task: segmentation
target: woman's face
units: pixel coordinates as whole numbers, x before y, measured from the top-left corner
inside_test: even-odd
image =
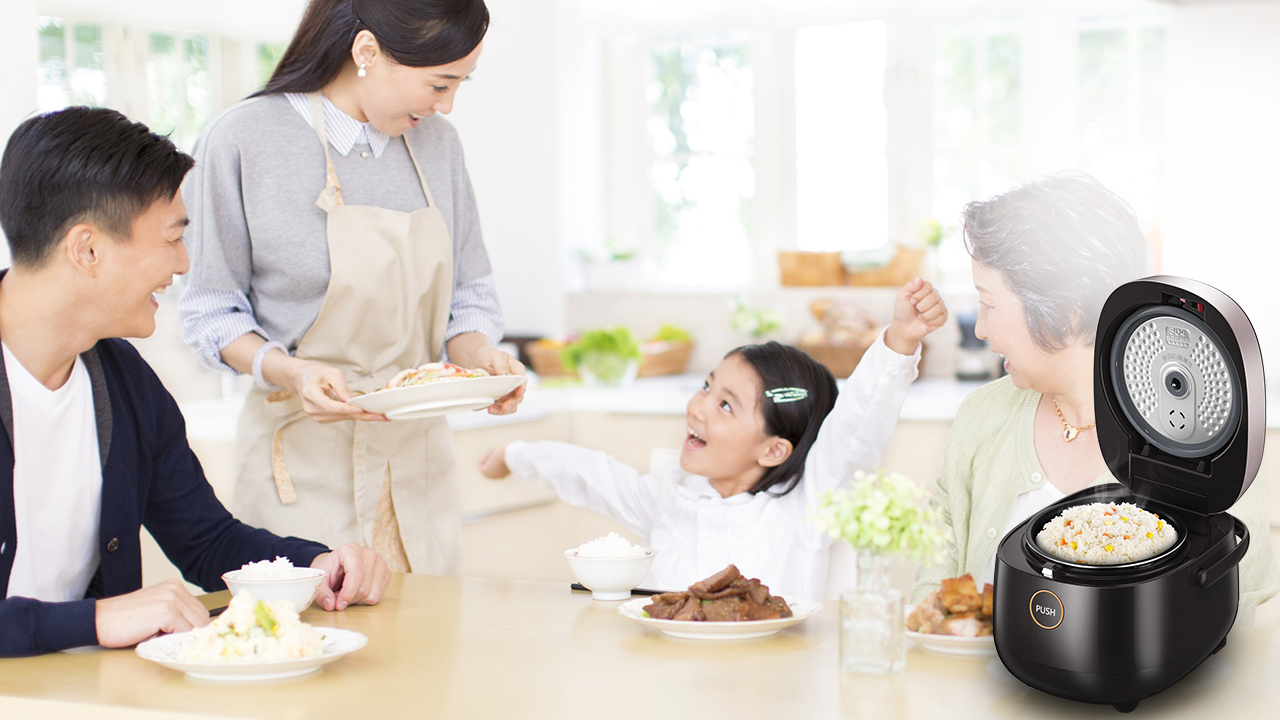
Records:
[[[1054,354],[1044,349],[1035,342],[1028,327],[1024,305],[1018,296],[1007,287],[999,271],[974,261],[972,265],[975,288],[978,292],[979,308],[975,334],[988,342],[992,350],[1004,357],[1004,368],[1019,389],[1044,388],[1043,377],[1054,372],[1056,365]]]
[[[396,63],[384,52],[378,53],[374,61],[366,69],[367,76],[356,84],[361,92],[360,103],[366,118],[374,127],[392,137],[397,137],[420,123],[421,119],[436,113],[448,114],[452,109],[454,97],[460,85],[474,71],[483,47],[483,42],[466,56],[444,66],[412,67]]]

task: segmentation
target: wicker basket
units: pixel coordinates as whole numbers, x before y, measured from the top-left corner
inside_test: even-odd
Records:
[[[784,286],[831,286],[843,284],[846,280],[844,267],[841,262],[841,253],[834,252],[778,251],[778,260],[780,275],[780,284]]]
[[[534,372],[539,376],[544,378],[561,377],[571,377],[576,375],[565,368],[561,360],[562,345],[550,346],[540,345],[536,343],[531,343],[525,346],[525,351],[529,358]]]
[[[678,374],[683,373],[691,356],[693,348],[693,341],[642,342],[641,347],[642,355],[637,377],[645,377]]]
[[[648,377],[683,373],[691,356],[693,348],[693,341],[673,341],[671,342],[647,342],[641,344],[641,359],[637,377]],[[562,345],[550,346],[530,343],[525,349],[535,373],[544,378],[561,377],[573,377],[578,374],[566,369],[561,359]]]
[[[838,345],[826,343],[811,343],[799,341],[796,346],[831,371],[836,378],[842,380],[850,376],[865,352],[869,346]]]
[[[899,245],[893,258],[884,267],[874,270],[848,272],[845,279],[847,285],[864,286],[880,286],[899,287],[918,275],[924,254],[922,250]]]

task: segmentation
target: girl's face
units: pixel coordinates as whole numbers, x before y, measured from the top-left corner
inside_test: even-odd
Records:
[[[465,57],[443,66],[414,67],[398,64],[382,51],[366,69],[367,76],[356,84],[361,94],[360,105],[367,119],[374,127],[392,137],[398,137],[412,127],[417,127],[422,118],[438,113],[447,114],[451,112],[454,97],[460,85],[474,71],[483,47],[483,42]]]
[[[1058,365],[1053,354],[1038,345],[1032,337],[1027,322],[1024,306],[1019,297],[1009,289],[999,271],[974,261],[972,265],[975,288],[978,293],[979,309],[975,332],[978,338],[987,340],[992,350],[1004,357],[1004,369],[1010,376],[1015,386],[1021,389],[1046,388],[1045,375],[1053,372]]]
[[[764,417],[759,404],[762,390],[758,374],[740,355],[734,354],[724,359],[687,404],[687,435],[681,450],[680,465],[686,472],[711,478],[723,495],[726,487],[732,490],[725,495],[747,490],[762,476],[767,468],[781,462],[785,455],[776,459],[778,445],[787,441],[766,434]]]

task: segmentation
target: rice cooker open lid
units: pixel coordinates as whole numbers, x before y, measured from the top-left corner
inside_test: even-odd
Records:
[[[1265,389],[1261,351],[1252,325],[1236,302],[1213,287],[1185,278],[1156,276],[1121,285],[1109,296],[1101,312],[1094,348],[1095,414],[1099,444],[1111,473],[1136,495],[1203,515],[1225,512],[1244,494],[1259,471],[1265,437]]]

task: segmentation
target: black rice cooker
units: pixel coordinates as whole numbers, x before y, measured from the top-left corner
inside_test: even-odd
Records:
[[[1265,391],[1261,353],[1252,325],[1236,303],[1215,288],[1183,278],[1159,276],[1125,284],[1111,293],[1102,311],[1094,348],[1095,418],[1099,442],[1109,469],[1120,483],[1091,487],[1056,502],[1009,532],[999,544],[995,573],[994,640],[1001,661],[1016,678],[1044,692],[1077,701],[1111,704],[1124,713],[1133,710],[1140,700],[1171,686],[1224,646],[1236,616],[1239,597],[1238,565],[1250,544],[1245,523],[1225,512],[1245,493],[1260,468],[1265,435]],[[1116,564],[1091,564],[1065,559],[1040,547],[1035,535],[1063,510],[1080,504],[1129,502],[1158,515],[1177,531],[1178,541],[1150,558]]]

